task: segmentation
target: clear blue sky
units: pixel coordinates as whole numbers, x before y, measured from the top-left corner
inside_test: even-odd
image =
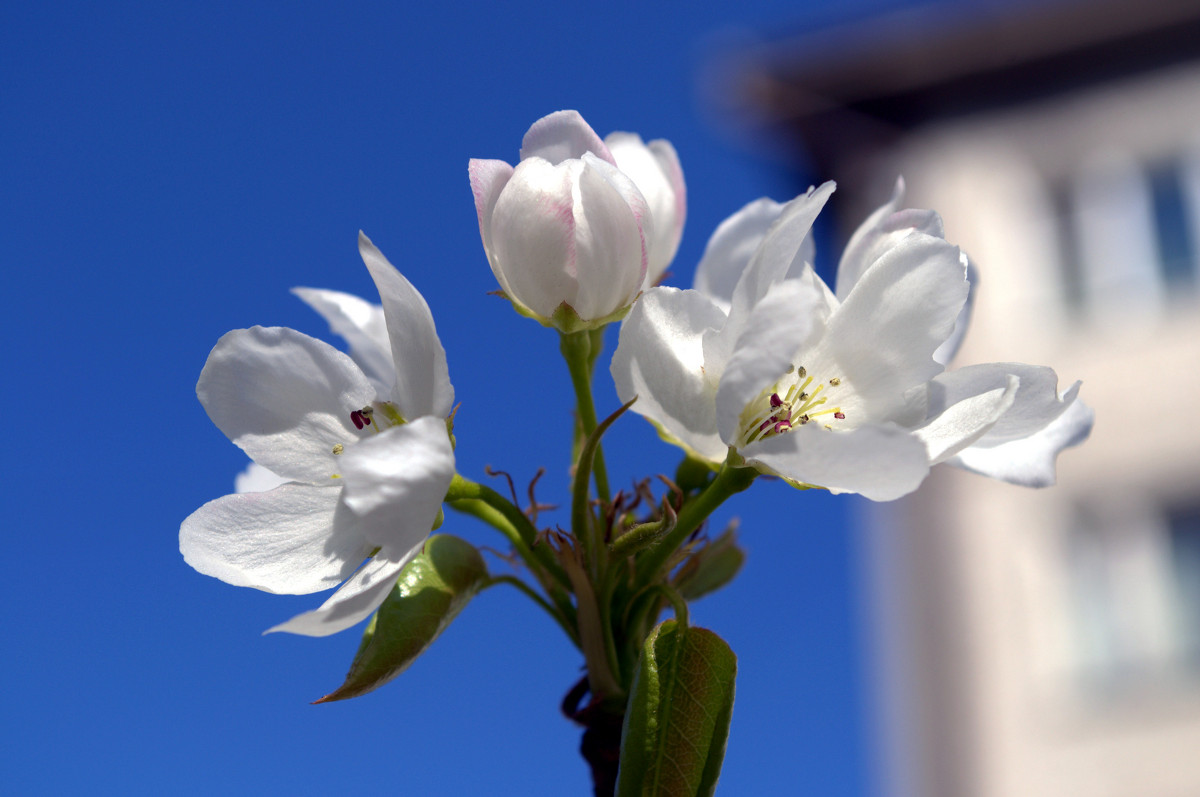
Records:
[[[259,632],[320,602],[322,596],[282,597],[229,586],[188,569],[176,548],[179,522],[203,502],[229,492],[245,457],[210,423],[193,389],[209,349],[226,330],[258,324],[291,326],[324,337],[327,328],[287,290],[300,284],[373,295],[355,245],[361,227],[423,293],[434,311],[458,395],[458,468],[481,481],[485,463],[509,470],[522,484],[545,465],[547,499],[563,495],[571,401],[553,336],[486,293],[495,287],[481,249],[466,171],[468,157],[516,159],[521,136],[532,120],[559,108],[578,108],[602,135],[617,128],[674,141],[688,180],[690,213],[674,282],[685,285],[715,223],[754,197],[790,198],[797,178],[766,159],[738,150],[714,131],[697,99],[696,75],[734,31],[767,37],[852,18],[897,2],[855,0],[838,4],[776,0],[756,3],[654,3],[330,4],[6,3],[0,13],[0,244],[3,267],[4,414],[8,428],[3,539],[21,547],[6,556],[0,779],[6,793],[305,794],[367,790],[412,795],[583,795],[590,789],[575,729],[556,710],[577,675],[581,658],[544,615],[503,587],[484,593],[411,671],[376,694],[336,705],[307,704],[339,684],[359,639],[357,631],[318,640]],[[719,519],[740,515],[750,563],[732,589],[696,604],[693,620],[724,635],[741,658],[737,701],[721,793],[859,795],[869,792],[866,705],[849,501],[764,483],[730,503]],[[619,425],[608,448],[614,481],[673,468],[678,455],[633,417]],[[445,528],[483,545],[501,542],[469,519],[451,516]],[[617,406],[610,383],[600,383],[600,409]]]

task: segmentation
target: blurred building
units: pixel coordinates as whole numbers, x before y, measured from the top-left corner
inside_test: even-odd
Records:
[[[982,270],[974,320],[958,362],[1021,361],[1055,366],[1065,387],[1078,378],[1097,419],[1091,441],[1060,456],[1058,487],[1032,491],[941,467],[915,496],[876,509],[869,545],[887,730],[882,791],[912,797],[1181,797],[1200,794],[1200,55],[1200,3],[1163,0],[1009,4],[957,16],[937,7],[742,51],[723,94],[729,118],[753,120],[742,133],[795,145],[806,178],[839,180],[833,206],[846,232],[888,197],[897,173],[907,178],[909,206],[934,208],[943,214],[948,238],[969,252]]]

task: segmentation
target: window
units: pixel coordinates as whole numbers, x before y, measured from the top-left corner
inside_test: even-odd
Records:
[[[1196,293],[1200,266],[1200,151],[1145,164],[1126,154],[1115,152],[1097,153],[1087,159],[1074,177],[1054,191],[1059,221],[1062,296],[1065,304],[1074,314],[1106,319],[1157,314],[1171,297]]]
[[[1169,507],[1132,503],[1098,503],[1079,507],[1062,549],[1068,593],[1067,630],[1070,674],[1074,687],[1088,698],[1102,702],[1121,698],[1184,679],[1200,685],[1200,505]]]

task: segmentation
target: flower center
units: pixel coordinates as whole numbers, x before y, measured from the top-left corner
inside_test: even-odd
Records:
[[[804,366],[790,366],[785,376],[750,403],[742,413],[741,446],[784,433],[811,422],[819,422],[826,430],[833,430],[835,422],[845,420],[846,416],[841,407],[834,403],[842,383],[839,376],[820,381],[810,374]]]
[[[370,428],[372,432],[377,432],[407,423],[394,403],[385,401],[376,401],[371,404],[350,413],[350,418],[356,429],[361,430]],[[344,453],[346,446],[342,443],[337,443],[332,448],[332,454],[337,455]],[[342,478],[340,474],[335,473],[330,476],[334,479]]]
[[[371,404],[350,413],[350,418],[357,430],[362,430],[368,427],[374,427],[373,431],[378,431],[407,423],[394,403],[385,401],[376,401]]]

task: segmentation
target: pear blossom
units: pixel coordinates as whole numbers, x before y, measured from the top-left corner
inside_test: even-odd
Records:
[[[501,289],[519,311],[566,331],[599,326],[621,315],[641,290],[649,272],[665,268],[677,245],[683,221],[682,174],[670,145],[653,141],[649,147],[620,133],[612,141],[631,174],[622,170],[614,153],[576,111],[559,111],[534,122],[523,139],[517,166],[498,160],[471,159],[468,171],[485,252]],[[662,240],[656,237],[654,211],[637,183],[639,179],[664,217],[667,233]]]
[[[207,503],[185,520],[180,528],[180,550],[192,568],[227,582],[277,593],[304,594],[339,587],[323,605],[270,629],[312,636],[330,635],[364,620],[384,601],[406,563],[417,553],[440,516],[442,502],[456,468],[447,424],[454,398],[443,349],[424,299],[361,232],[359,250],[381,295],[391,363],[377,363],[371,377],[349,356],[325,343],[291,329],[255,327],[226,333],[213,349],[197,383],[197,394],[213,422],[263,469],[250,472],[250,480],[272,474],[286,482],[265,491],[236,493]],[[382,340],[355,336],[370,327],[360,305],[325,292],[316,298],[333,316],[335,307],[355,321],[343,330],[354,348],[381,350]]]
[[[1079,383],[1060,393],[1053,370],[1011,362],[944,370],[965,327],[971,270],[964,254],[944,240],[941,219],[932,211],[898,210],[903,187],[853,235],[839,263],[835,293],[812,270],[811,225],[835,187],[829,182],[781,206],[764,200],[749,204],[717,228],[697,270],[696,289],[653,288],[645,293],[624,321],[611,368],[620,399],[640,398],[633,408],[653,423],[664,437],[714,465],[727,459],[784,478],[796,486],[859,493],[873,500],[893,500],[918,488],[933,464],[946,463],[1015,483],[1037,486],[1053,483],[1055,457],[1063,448],[1080,442],[1090,431],[1093,413],[1077,398]]]

